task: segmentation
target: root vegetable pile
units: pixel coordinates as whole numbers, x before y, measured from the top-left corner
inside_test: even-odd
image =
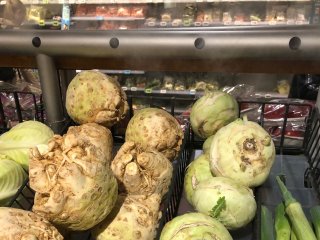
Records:
[[[0,240],[59,240],[63,240],[63,238],[56,228],[45,219],[32,212],[19,209],[12,208],[0,207]]]
[[[140,110],[133,116],[129,122],[126,132],[126,141],[132,141],[140,144],[143,148],[147,148],[154,149],[164,154],[169,160],[173,161],[179,152],[182,143],[183,137],[183,132],[180,125],[176,119],[164,110],[155,108],[147,108]]]
[[[128,105],[126,99],[126,95],[116,80],[98,71],[84,71],[80,73],[72,80],[67,89],[66,98],[66,108],[69,115],[76,123],[81,124],[94,122],[108,127],[112,126],[124,118],[128,110]]]
[[[117,195],[117,182],[111,171],[110,165],[112,145],[112,136],[110,131],[102,126],[94,123],[90,123],[79,126],[70,127],[67,133],[63,136],[56,135],[49,143],[46,151],[41,153],[38,148],[34,148],[31,155],[29,176],[31,188],[36,191],[33,211],[46,218],[53,223],[62,227],[73,230],[87,230],[103,220],[108,215],[115,203]]]
[[[143,150],[141,146],[133,142],[125,142],[122,146],[112,162],[111,167],[115,176],[118,180],[120,192],[127,193],[133,195],[145,195],[158,194],[161,198],[168,190],[172,176],[172,164],[163,154],[154,150]]]

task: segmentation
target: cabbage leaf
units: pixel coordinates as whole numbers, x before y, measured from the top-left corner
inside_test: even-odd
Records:
[[[42,123],[37,121],[26,121],[21,123],[20,123],[5,133],[0,136],[0,157],[8,159],[13,160],[20,164],[24,169],[28,170],[29,160],[29,149],[40,144],[47,144],[49,140],[53,137],[54,133],[49,127]]]
[[[11,199],[16,193],[27,177],[27,174],[25,170],[19,164],[14,161],[1,157],[0,158],[0,207],[2,206],[6,206]]]

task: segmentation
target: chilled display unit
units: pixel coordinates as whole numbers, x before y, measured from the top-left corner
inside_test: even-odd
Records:
[[[223,219],[222,213],[227,215],[232,198],[221,188],[215,195],[220,195],[205,221],[213,221],[226,231],[224,237],[239,240],[262,240],[265,233],[265,211],[269,209],[272,219],[276,217],[276,206],[283,201],[275,176],[280,176],[285,185],[300,203],[308,221],[313,222],[312,208],[319,204],[319,107],[316,101],[319,84],[320,54],[319,7],[317,1],[119,1],[107,2],[91,0],[70,1],[1,1],[0,66],[14,69],[15,75],[12,79],[0,81],[0,143],[10,142],[11,146],[0,144],[0,157],[9,168],[17,155],[25,154],[32,142],[28,140],[27,147],[12,142],[34,137],[25,133],[18,139],[9,133],[28,120],[37,120],[50,138],[50,144],[37,142],[46,146],[33,151],[23,160],[21,179],[16,188],[1,206],[10,207],[14,214],[17,208],[39,213],[51,229],[51,224],[67,239],[92,239],[107,226],[101,225],[102,217],[110,220],[114,238],[131,231],[133,240],[149,232],[153,233],[144,239],[164,239],[165,233],[170,235],[170,229],[164,227],[188,213],[202,212],[202,207],[189,198],[185,183],[189,181],[190,164],[205,156],[209,175],[215,172],[217,178],[225,172],[210,166],[217,159],[227,159],[232,153],[238,159],[233,146],[241,148],[239,169],[244,172],[252,166],[266,165],[274,161],[263,183],[242,186],[249,194],[239,196],[247,217],[246,223],[235,226],[230,219]],[[246,125],[248,121],[254,122],[254,130],[242,131],[253,135],[245,138],[243,144],[237,144],[239,126],[234,129],[222,155],[217,157],[219,141],[225,126]],[[150,171],[150,166],[142,166],[145,153],[155,155],[163,172]],[[129,166],[135,166],[140,177],[128,182],[119,172]],[[222,96],[228,96],[228,107],[217,112],[209,108]],[[251,158],[256,150],[265,147],[268,152],[268,163],[260,154],[254,162]],[[189,227],[182,222],[172,227],[177,235]],[[206,135],[207,121],[221,133]],[[137,228],[119,231],[129,218]],[[19,232],[29,220],[9,228]],[[104,202],[100,193],[107,189],[111,195]],[[210,136],[214,136],[208,152],[205,142]],[[192,218],[190,224],[196,228],[201,220]],[[111,186],[101,183],[101,177],[109,178]],[[222,123],[231,112],[234,116],[231,121]],[[117,220],[123,224],[117,224],[113,214],[123,214]],[[107,216],[112,204],[116,206],[112,215]],[[103,165],[100,158],[105,155],[109,162]],[[191,182],[195,189],[199,182],[192,177]],[[117,178],[111,185],[111,170]],[[195,104],[207,96],[209,102]],[[0,230],[0,236],[13,233]],[[98,124],[85,125],[87,119]],[[206,198],[198,195],[197,203]],[[100,175],[102,167],[108,176]],[[94,109],[99,104],[103,105],[100,110]],[[171,168],[173,176],[166,177]],[[148,194],[156,190],[159,195]],[[127,200],[121,203],[124,193]],[[261,130],[265,135],[259,140]],[[114,189],[117,182],[119,194]],[[274,228],[274,221],[267,226]],[[260,173],[254,171],[253,178]],[[65,232],[61,226],[71,230]],[[112,203],[116,198],[120,203]],[[79,206],[80,211],[71,206]],[[124,165],[117,169],[119,163]],[[129,209],[136,213],[131,215]]]

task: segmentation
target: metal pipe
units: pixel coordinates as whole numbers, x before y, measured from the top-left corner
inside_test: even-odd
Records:
[[[43,54],[39,54],[36,56],[41,86],[43,99],[46,112],[47,122],[48,126],[52,128],[55,133],[61,134],[61,130],[64,124],[65,120],[62,101],[59,80],[57,71],[52,57]]]
[[[42,30],[24,30],[19,31],[11,30],[4,30],[0,32],[0,54],[7,53],[18,55],[33,55],[44,54],[55,57],[61,56],[84,57],[137,58],[142,58],[151,57],[159,59],[191,58],[194,59],[208,59],[212,60],[219,59],[251,59],[262,60],[266,59],[279,60],[320,60],[320,29],[313,26],[305,26],[297,27],[244,28],[235,29],[233,28],[222,28],[207,30],[138,30],[94,31],[64,31]]]

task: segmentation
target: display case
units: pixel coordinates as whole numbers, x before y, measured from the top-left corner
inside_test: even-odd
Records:
[[[115,1],[87,0],[72,0],[68,1],[60,0],[45,1],[33,0],[23,0],[26,15],[19,27],[24,28],[59,29],[65,30],[68,29],[104,30],[119,29],[166,28],[205,27],[211,27],[227,25],[239,26],[258,25],[262,26],[269,25],[295,25],[318,24],[319,12],[316,1],[308,0],[295,0],[265,1],[221,0],[223,1],[205,0],[198,1],[187,0],[183,1],[179,0],[164,1],[158,0],[143,0],[131,1],[127,0]],[[18,23],[18,20],[13,19],[14,9],[18,9],[19,1],[1,1],[5,20]]]
[[[247,115],[249,119],[257,122],[267,130],[276,144],[277,154],[274,166],[269,178],[264,185],[255,190],[258,212],[253,221],[244,229],[233,233],[234,239],[257,240],[260,234],[260,208],[263,203],[273,209],[280,196],[274,182],[274,176],[280,173],[287,174],[287,185],[298,197],[306,211],[312,206],[319,203],[318,181],[319,175],[319,115],[313,94],[312,100],[300,99],[289,99],[288,87],[292,87],[292,80],[298,76],[308,84],[315,80],[313,92],[317,92],[317,77],[320,72],[320,52],[319,3],[315,1],[160,1],[85,1],[40,1],[36,0],[26,1],[1,1],[2,18],[0,36],[0,66],[21,69],[35,69],[42,88],[38,95],[30,94],[31,103],[25,114],[21,106],[22,99],[18,91],[5,91],[1,96],[10,102],[0,101],[1,132],[5,132],[15,123],[31,118],[45,122],[56,133],[62,133],[71,122],[65,108],[66,90],[72,78],[81,71],[89,69],[98,70],[116,79],[120,83],[128,98],[131,118],[138,109],[148,106],[161,108],[169,112],[182,123],[188,123],[192,104],[207,91],[221,89],[235,96],[240,106],[239,116]],[[188,136],[182,154],[183,164],[176,167],[177,176],[169,200],[173,205],[167,204],[160,228],[174,217],[193,210],[187,202],[183,193],[183,178],[187,164],[202,153],[203,140],[196,137],[188,127]],[[20,193],[29,189],[27,180],[11,203],[19,207]],[[124,135],[126,122],[111,129],[115,136]],[[33,199],[31,190],[26,199],[30,210]]]

